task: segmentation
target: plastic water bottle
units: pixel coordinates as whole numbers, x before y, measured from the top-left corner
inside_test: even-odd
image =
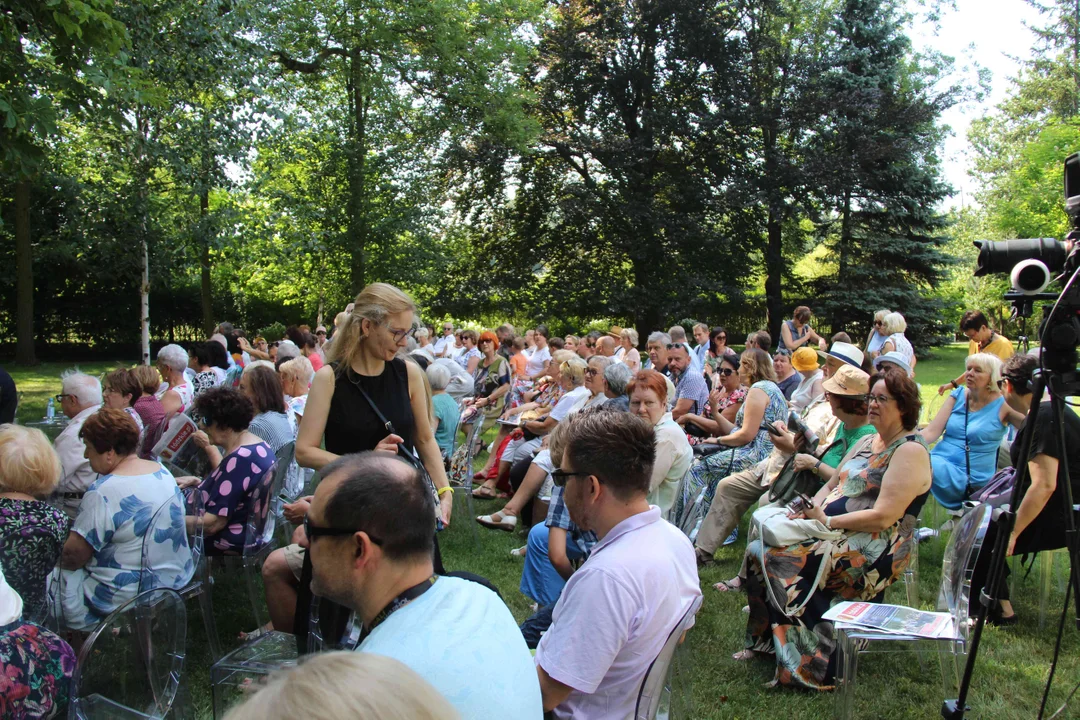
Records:
[[[55,402],[54,398],[50,397],[47,402],[46,415],[46,419],[51,420],[55,419]]]

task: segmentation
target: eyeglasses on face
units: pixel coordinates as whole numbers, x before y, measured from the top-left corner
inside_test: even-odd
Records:
[[[736,371],[729,367],[724,368],[720,368],[716,370],[718,374],[726,377],[733,375]]]
[[[590,473],[578,472],[568,472],[561,469],[556,469],[551,474],[552,480],[554,485],[560,487],[564,487],[568,478],[574,476],[583,476],[587,477],[591,475]]]
[[[875,395],[871,394],[867,396],[867,402],[875,403],[879,405],[883,405],[895,398],[885,395]]]
[[[596,368],[590,367],[585,370],[584,375],[590,377],[595,376],[600,372]]]
[[[406,329],[397,329],[388,324],[385,326],[391,333],[396,344],[399,343],[407,337],[412,337],[418,328],[414,325]]]
[[[73,396],[70,394],[62,393],[54,396],[56,402],[62,402],[64,398]]]
[[[316,526],[311,523],[309,515],[304,517],[303,524],[304,532],[309,541],[321,536],[341,536],[352,535],[360,531],[355,529],[348,529]],[[370,541],[376,545],[380,546],[384,543],[379,539],[369,533],[368,536]]]

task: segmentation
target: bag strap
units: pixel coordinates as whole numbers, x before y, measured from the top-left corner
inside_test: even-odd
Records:
[[[791,617],[800,612],[812,599],[831,560],[835,542],[831,540],[818,540],[821,544],[819,548],[828,547],[828,551],[823,553],[817,574],[803,601],[797,607],[789,609],[787,603],[781,604],[777,601],[773,587],[773,583],[769,581],[766,563],[767,555],[767,546],[763,539],[761,528],[762,522],[759,522],[757,542],[759,548],[758,557],[769,600],[776,609],[786,616]]]
[[[377,417],[389,434],[396,434],[394,427],[391,421],[387,419],[364,388],[355,380],[350,377],[350,381],[360,392],[362,396],[367,402]]]

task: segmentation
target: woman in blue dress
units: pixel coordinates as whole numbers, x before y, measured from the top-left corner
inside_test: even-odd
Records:
[[[722,437],[705,439],[705,443],[717,443],[728,448],[706,457],[694,464],[683,481],[680,495],[677,499],[671,517],[681,518],[685,509],[694,503],[699,494],[704,490],[704,502],[701,511],[703,517],[712,501],[719,481],[731,474],[742,471],[766,458],[773,449],[771,434],[763,427],[787,419],[788,407],[786,399],[776,384],[770,356],[764,351],[756,348],[742,352],[738,370],[742,383],[750,388],[734,422],[721,417],[718,421],[721,431],[725,433]]]
[[[1000,391],[1001,360],[985,352],[968,356],[966,363],[965,384],[952,392],[929,425],[921,433],[927,444],[941,439],[930,453],[933,470],[932,493],[941,505],[950,510],[958,509],[973,491],[983,486],[995,473],[998,448],[1009,423],[1019,426],[1023,418],[1008,407]]]

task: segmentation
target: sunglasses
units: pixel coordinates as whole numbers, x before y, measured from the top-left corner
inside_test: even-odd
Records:
[[[73,395],[69,394],[66,394],[62,393],[54,396],[56,402],[62,402],[65,397],[69,397]]]
[[[313,540],[320,536],[341,536],[352,535],[360,530],[316,526],[311,523],[309,515],[304,517],[303,524],[304,532],[309,541]],[[384,542],[374,536],[369,534],[369,540],[376,545],[381,546]]]
[[[590,367],[585,370],[584,374],[587,376],[593,376],[597,375],[599,371],[597,369],[593,368]]]
[[[590,473],[576,472],[567,472],[560,469],[556,469],[550,474],[554,485],[558,487],[564,487],[566,483],[567,478],[574,476],[590,476]]]
[[[727,377],[733,375],[736,371],[730,368],[720,368],[717,370],[717,374]]]

